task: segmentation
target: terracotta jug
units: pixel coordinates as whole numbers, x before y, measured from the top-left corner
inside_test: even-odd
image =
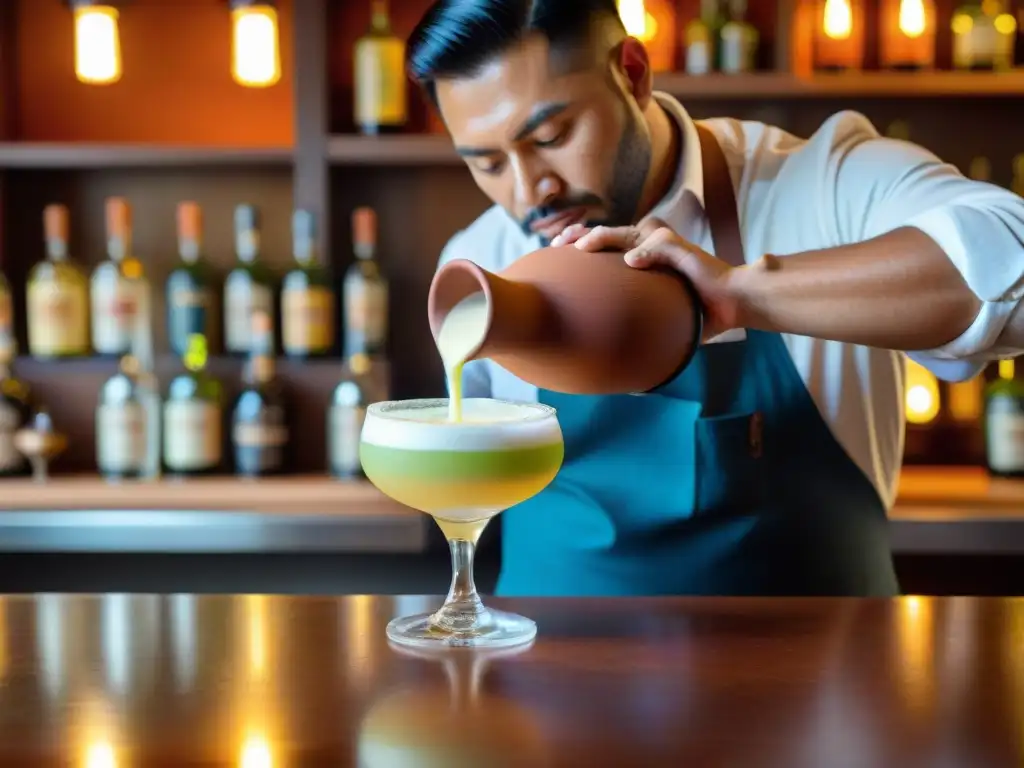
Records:
[[[689,363],[699,343],[702,326],[702,311],[698,296],[687,279],[670,270],[632,268],[624,262],[622,253],[589,253],[571,246],[544,248],[524,256],[496,275],[467,260],[452,260],[435,273],[428,297],[429,324],[436,340],[445,316],[459,301],[476,292],[484,292],[489,308],[489,326],[483,342],[469,359],[488,358],[521,379],[543,389],[572,394],[620,394],[646,392],[672,380]]]

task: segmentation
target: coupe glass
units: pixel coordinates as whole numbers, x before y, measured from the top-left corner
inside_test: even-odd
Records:
[[[473,559],[477,543],[488,522],[502,510],[526,500],[543,490],[555,477],[563,462],[563,438],[554,409],[543,405],[479,398],[464,399],[461,422],[448,420],[448,399],[377,402],[368,408],[361,436],[360,458],[366,476],[381,491],[394,500],[432,516],[449,542],[453,572],[451,587],[443,606],[434,613],[395,618],[387,627],[388,637],[397,644],[420,647],[465,646],[493,648],[514,646],[533,640],[537,627],[531,619],[485,607],[476,590],[473,573]]]

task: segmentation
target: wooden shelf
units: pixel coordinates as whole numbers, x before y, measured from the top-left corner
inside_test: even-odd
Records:
[[[455,153],[448,135],[400,135],[373,137],[354,135],[336,135],[329,138],[327,145],[328,160],[333,164],[345,165],[461,165],[464,161]]]
[[[683,73],[666,73],[655,76],[655,88],[682,98],[709,100],[749,99],[861,98],[914,98],[1024,96],[1024,70],[997,73],[953,72],[875,72],[799,75],[769,72],[741,75],[717,74],[694,76]]]
[[[119,167],[208,167],[278,165],[291,165],[293,153],[290,148],[230,148],[129,144],[117,144],[0,142],[0,168],[51,169],[73,168],[96,169]]]

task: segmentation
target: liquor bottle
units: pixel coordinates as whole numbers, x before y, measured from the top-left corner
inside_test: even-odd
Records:
[[[728,0],[729,19],[720,30],[720,51],[721,71],[732,74],[750,72],[756,69],[756,62],[759,39],[758,30],[746,20],[748,0]]]
[[[141,291],[133,322],[131,351],[120,360],[119,370],[101,387],[96,414],[96,448],[98,472],[109,480],[134,478],[157,479],[160,474],[160,399],[159,386],[154,371],[152,336],[152,311],[148,285]]]
[[[376,259],[377,222],[374,210],[368,207],[359,207],[353,214],[353,247],[356,260],[347,270],[344,281],[345,325],[345,355],[349,357],[362,352],[372,356],[383,354],[386,347],[388,324],[388,284]]]
[[[237,399],[233,413],[232,437],[235,467],[238,474],[250,477],[278,474],[284,470],[289,435],[285,394],[280,382],[275,376],[274,339],[273,329],[269,315],[263,312],[255,312],[252,319],[252,352],[244,374],[245,387]]]
[[[701,9],[698,17],[690,21],[686,26],[684,34],[686,53],[685,71],[692,75],[706,74],[720,69],[720,31],[725,23],[720,8],[720,0],[701,0]]]
[[[390,23],[387,0],[371,0],[371,24],[366,33],[356,41],[354,52],[355,122],[360,131],[365,134],[391,133],[400,131],[407,122],[407,102],[404,41],[393,33]]]
[[[106,201],[107,259],[96,267],[91,278],[92,324],[93,347],[99,355],[120,356],[128,354],[131,345],[139,291],[143,289],[145,280],[141,263],[132,250],[131,233],[131,210],[126,199],[113,196]]]
[[[205,371],[207,356],[206,339],[200,334],[192,334],[183,361],[187,371],[172,379],[163,410],[163,443],[164,465],[168,472],[177,475],[195,475],[216,473],[220,469],[223,456],[223,391],[221,383]]]
[[[43,215],[47,258],[34,266],[27,280],[27,323],[29,354],[37,358],[83,357],[90,354],[88,281],[80,268],[68,258],[68,209],[63,205],[53,204],[45,207]]]
[[[28,386],[13,374],[12,367],[16,355],[17,345],[11,324],[7,323],[0,327],[0,477],[19,477],[31,474],[31,466],[28,460],[16,447],[15,434],[20,430],[28,426],[33,412]]]
[[[234,217],[236,250],[238,265],[228,274],[224,288],[225,348],[228,353],[234,355],[248,355],[251,347],[250,332],[250,318],[255,311],[266,312],[272,319],[276,317],[275,308],[275,290],[273,274],[260,259],[260,231],[258,210],[253,205],[243,204],[236,207]]]
[[[363,473],[359,455],[360,438],[367,406],[370,401],[370,386],[371,360],[365,353],[357,353],[349,358],[345,374],[334,390],[328,412],[327,427],[327,446],[329,470],[336,478],[348,479],[362,477]]]
[[[328,271],[321,265],[316,246],[316,233],[313,215],[309,211],[299,210],[293,214],[293,253],[298,266],[286,275],[282,289],[282,341],[285,354],[294,357],[312,357],[325,356],[331,352],[335,339],[335,297]]]
[[[1024,476],[1024,385],[1016,379],[1014,360],[1001,360],[998,364],[998,377],[987,386],[985,394],[985,421],[984,425],[986,456],[986,462],[989,472],[994,475],[1019,477]]]
[[[201,334],[211,342],[218,337],[216,303],[212,271],[203,256],[202,241],[202,211],[195,202],[181,202],[177,209],[178,248],[181,261],[166,282],[168,335],[170,350],[179,357],[185,353],[189,336],[194,333]]]
[[[960,5],[953,14],[951,25],[953,33],[953,64],[956,69],[977,70],[1004,70],[1012,67],[1017,25],[1015,17],[1008,12],[1006,0],[969,0]]]

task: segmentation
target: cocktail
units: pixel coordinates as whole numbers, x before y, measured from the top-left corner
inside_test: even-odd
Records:
[[[554,409],[544,405],[479,398],[463,399],[461,420],[450,421],[448,399],[379,402],[368,408],[361,436],[360,457],[365,474],[379,490],[398,502],[432,515],[449,542],[454,574],[444,605],[434,613],[395,618],[386,629],[392,642],[412,646],[453,646],[508,647],[531,641],[536,635],[536,623],[522,616],[486,608],[477,593],[473,575],[473,556],[480,536],[490,519],[505,509],[526,500],[543,490],[555,477],[563,462],[563,438]]]

